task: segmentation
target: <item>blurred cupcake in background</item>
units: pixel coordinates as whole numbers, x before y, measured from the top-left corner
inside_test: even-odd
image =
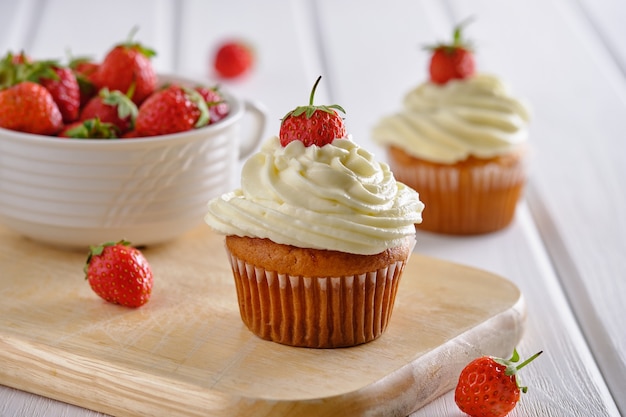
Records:
[[[422,223],[416,226],[421,230],[439,233],[465,235],[487,233],[502,229],[512,222],[517,204],[522,194],[527,175],[527,146],[530,111],[528,105],[511,94],[508,86],[497,76],[476,72],[472,48],[462,39],[463,23],[454,28],[453,43],[436,45],[429,48],[432,52],[429,70],[431,78],[405,94],[401,111],[382,118],[373,128],[372,135],[374,142],[386,148],[390,165],[397,179],[418,191],[425,206]]]

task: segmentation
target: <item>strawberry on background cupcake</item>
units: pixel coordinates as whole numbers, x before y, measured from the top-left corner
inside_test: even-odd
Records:
[[[327,348],[353,346],[374,340],[384,332],[390,318],[401,273],[415,243],[415,224],[420,222],[423,205],[415,191],[396,180],[386,164],[376,162],[372,154],[360,147],[348,136],[339,113],[344,111],[340,106],[313,106],[314,86],[308,106],[300,106],[286,115],[281,125],[280,136],[268,139],[259,152],[247,160],[242,171],[241,187],[210,202],[205,220],[212,229],[226,236],[226,247],[233,271],[242,320],[252,332],[261,338],[292,346]]]
[[[423,222],[417,228],[433,232],[451,234],[477,234],[491,232],[504,228],[511,222],[526,180],[526,153],[530,113],[528,105],[511,94],[507,85],[498,76],[477,72],[472,49],[463,38],[463,23],[454,28],[453,42],[446,44],[439,44],[429,48],[432,54],[429,67],[430,79],[420,84],[405,95],[402,109],[397,113],[384,117],[373,127],[371,139],[388,150],[389,163],[396,178],[417,190],[426,206]]]

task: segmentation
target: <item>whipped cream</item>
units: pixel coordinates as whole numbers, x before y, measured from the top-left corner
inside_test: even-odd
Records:
[[[372,130],[372,140],[381,145],[392,145],[418,158],[440,163],[451,164],[465,159],[471,155],[480,158],[488,158],[508,153],[528,140],[529,106],[522,101],[511,96],[507,85],[493,75],[477,74],[464,80],[452,80],[442,86],[426,81],[405,95],[403,111],[383,118]]]
[[[223,234],[263,238],[267,238],[277,243],[306,248],[335,250],[355,254],[377,254],[389,248],[401,245],[407,236],[415,236],[415,223],[421,223],[421,213],[424,207],[416,191],[396,181],[387,164],[376,162],[373,155],[359,146],[349,138],[334,140],[330,145],[305,147],[301,141],[294,141],[283,147],[276,136],[264,142],[259,152],[249,158],[242,167],[241,188],[210,200],[205,221],[211,228]]]

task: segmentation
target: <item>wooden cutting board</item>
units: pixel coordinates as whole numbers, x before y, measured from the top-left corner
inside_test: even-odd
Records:
[[[351,348],[320,350],[288,347],[256,338],[240,321],[233,281],[220,236],[215,235],[204,226],[169,244],[144,250],[156,278],[151,302],[136,310],[105,303],[92,292],[81,271],[87,253],[65,251],[35,243],[0,227],[0,382],[2,384],[117,416],[405,416],[454,387],[461,368],[473,358],[483,354],[508,356],[523,334],[526,311],[521,292],[511,282],[490,273],[414,254],[405,269],[392,318],[385,334],[375,342]]]

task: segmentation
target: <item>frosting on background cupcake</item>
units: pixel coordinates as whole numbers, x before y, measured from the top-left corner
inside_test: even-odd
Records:
[[[372,139],[380,145],[394,146],[415,157],[437,163],[451,164],[473,156],[480,158],[489,158],[509,153],[528,140],[529,107],[525,102],[512,96],[507,85],[496,76],[485,74],[476,74],[466,79],[450,81],[442,85],[429,82],[425,82],[408,92],[404,99],[403,108],[400,112],[383,118],[372,130]]]

